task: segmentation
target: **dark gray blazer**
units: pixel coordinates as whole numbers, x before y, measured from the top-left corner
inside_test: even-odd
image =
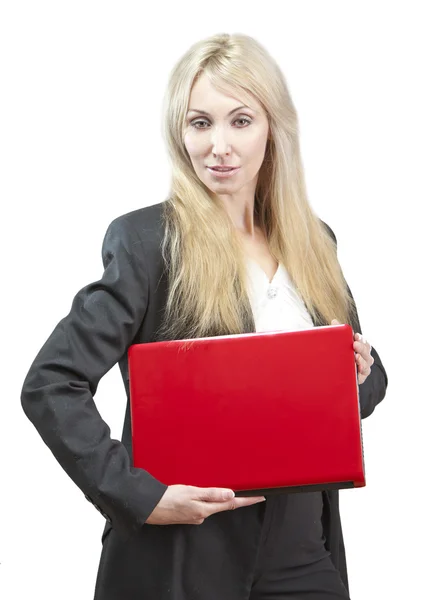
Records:
[[[85,286],[75,295],[69,314],[59,322],[35,358],[24,381],[21,397],[23,409],[62,467],[106,520],[103,538],[105,555],[98,576],[98,589],[106,589],[108,572],[114,577],[117,561],[115,544],[133,544],[137,534],[142,536],[140,548],[152,576],[147,578],[148,596],[143,592],[142,598],[184,598],[171,590],[182,588],[187,573],[179,570],[173,562],[173,552],[179,562],[184,552],[189,552],[185,536],[192,536],[197,555],[205,552],[206,543],[225,529],[244,537],[246,531],[251,539],[256,539],[258,523],[247,521],[252,512],[247,508],[219,513],[210,517],[200,526],[152,526],[144,523],[168,487],[143,470],[131,467],[131,437],[127,351],[130,344],[155,341],[155,332],[160,325],[166,300],[167,284],[160,247],[163,233],[162,202],[120,216],[111,222],[104,237],[102,251],[104,270],[101,279]],[[99,381],[118,362],[128,400],[121,443],[110,437],[110,429],[102,419],[93,400]],[[323,491],[323,524],[327,548],[347,588],[348,583],[343,539],[340,520],[338,491]],[[371,374],[360,387],[361,418],[368,417],[386,394],[387,376],[377,351],[372,349],[374,361]],[[231,590],[246,581],[253,566],[252,543],[247,543],[237,569],[232,571]],[[192,585],[197,572],[191,571]],[[142,570],[145,566],[137,563],[136,568]],[[105,547],[107,541],[111,546],[109,552]],[[215,569],[215,579],[220,577]],[[359,323],[356,331],[361,332]]]

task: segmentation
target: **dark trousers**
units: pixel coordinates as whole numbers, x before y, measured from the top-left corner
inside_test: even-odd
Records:
[[[313,494],[269,497],[266,502],[262,534],[251,593],[249,600],[349,600],[349,595],[324,545],[320,517],[322,506],[321,494]]]
[[[268,497],[267,501],[249,507],[214,514],[201,525],[144,526],[136,536],[123,542],[112,528],[105,538],[97,578],[94,600],[204,600],[349,600],[349,597],[325,547],[322,525],[322,493],[283,494]]]
[[[250,600],[345,600],[349,600],[348,593],[343,583],[329,556],[308,565],[289,568],[282,566],[265,570],[257,579],[252,589]]]

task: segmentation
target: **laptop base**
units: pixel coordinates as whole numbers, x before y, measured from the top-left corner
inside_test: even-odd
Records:
[[[310,485],[292,486],[272,488],[267,488],[251,490],[240,490],[238,491],[234,490],[237,497],[259,496],[263,495],[267,496],[282,493],[299,493],[306,492],[323,491],[327,489],[333,490],[336,489],[347,489],[354,488],[355,486],[353,481],[348,481],[346,482],[340,482],[325,484],[316,484]]]

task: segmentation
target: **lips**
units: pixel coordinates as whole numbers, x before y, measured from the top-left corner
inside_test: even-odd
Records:
[[[222,172],[231,170],[238,167],[229,167],[213,166],[215,167],[209,166],[212,170],[214,170]]]
[[[230,178],[235,176],[235,175],[240,169],[240,167],[234,167],[226,169],[207,167],[213,178],[215,178],[219,180],[226,179]]]

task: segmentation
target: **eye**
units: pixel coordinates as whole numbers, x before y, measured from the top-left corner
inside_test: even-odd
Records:
[[[196,119],[189,124],[196,129],[208,129],[205,127],[197,127],[198,122],[199,123],[207,123],[209,122],[205,119]],[[239,117],[233,122],[241,121],[245,122],[249,125],[251,124],[252,120],[252,119],[247,118],[243,117]],[[243,126],[239,128],[245,128],[245,126]]]

